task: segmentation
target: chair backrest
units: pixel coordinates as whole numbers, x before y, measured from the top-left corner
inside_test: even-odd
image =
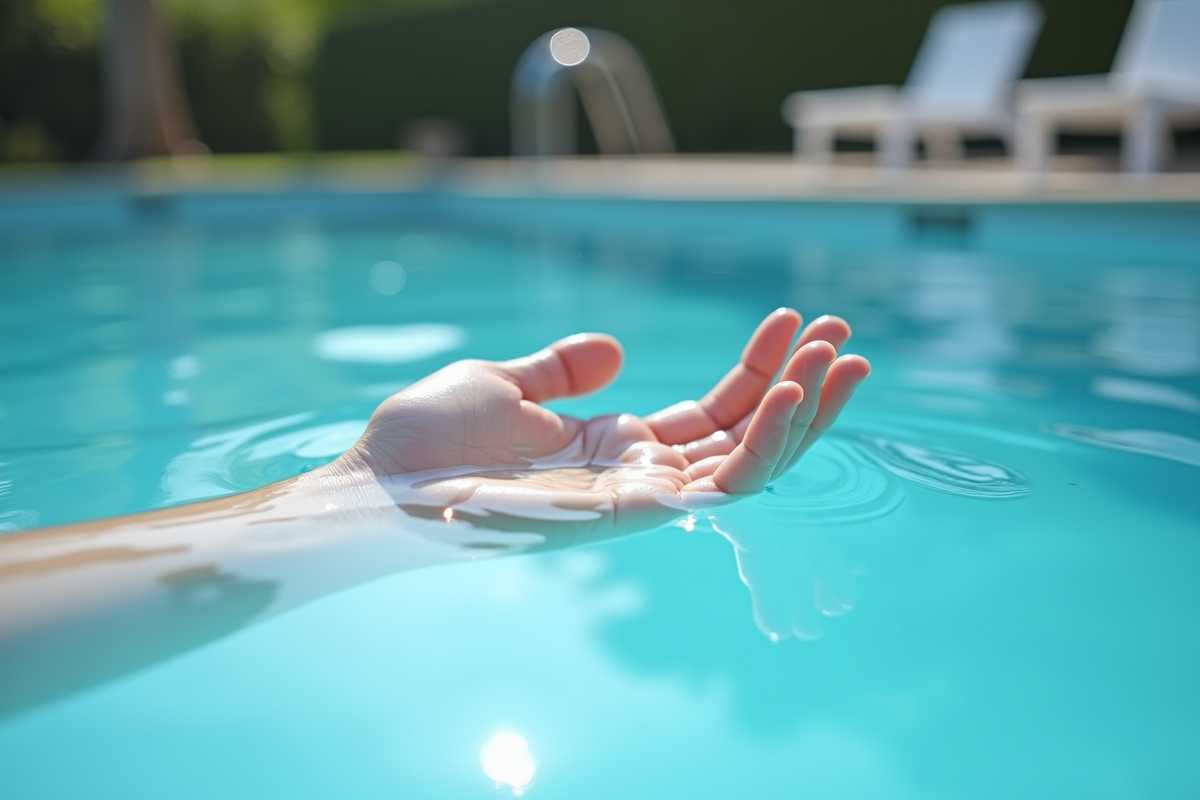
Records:
[[[1114,62],[1113,77],[1127,91],[1135,95],[1170,100],[1200,102],[1200,0],[1136,0]]]
[[[995,117],[1004,113],[1009,104],[1013,84],[1022,75],[1043,20],[1041,8],[1028,0],[1000,0],[1000,1],[947,6],[938,10],[933,17],[905,85],[905,92],[911,112],[921,117],[960,119]]]

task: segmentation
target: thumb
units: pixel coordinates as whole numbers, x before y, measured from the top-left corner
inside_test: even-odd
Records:
[[[580,395],[595,391],[609,384],[617,376],[623,362],[623,349],[616,339],[606,334],[586,333],[567,337],[530,356],[499,363],[501,370],[520,387],[524,399],[539,403],[556,398]]]

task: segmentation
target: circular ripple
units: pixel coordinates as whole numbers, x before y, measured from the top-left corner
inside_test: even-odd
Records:
[[[313,414],[301,414],[205,437],[193,443],[191,449],[177,456],[168,467],[163,483],[162,504],[172,504],[249,490],[292,477],[329,462],[350,448],[366,427],[366,420],[340,421],[313,425]]]
[[[947,450],[895,440],[872,434],[851,434],[847,438],[861,455],[903,480],[946,493],[969,497],[988,499],[1000,499],[1028,494],[1031,488],[1026,478],[1019,473],[999,463],[978,457]]]
[[[880,517],[895,511],[904,502],[906,495],[900,483],[888,472],[874,468],[860,457],[853,446],[834,437],[828,437],[807,454],[797,467],[767,487],[759,502],[766,507],[794,510],[810,521],[824,523],[842,523],[859,522]]]

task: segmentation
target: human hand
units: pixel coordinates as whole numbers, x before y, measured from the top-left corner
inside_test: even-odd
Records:
[[[365,434],[346,457],[370,469],[411,516],[468,523],[478,528],[557,535],[555,544],[626,534],[659,526],[690,508],[724,502],[761,491],[768,481],[786,471],[832,423],[871,368],[861,356],[836,356],[851,330],[839,317],[822,317],[808,326],[794,349],[791,344],[802,322],[795,310],[779,309],[760,324],[735,367],[699,402],[684,402],[643,418],[628,414],[597,417],[586,422],[548,410],[541,402],[592,392],[610,383],[619,370],[624,356],[618,341],[604,334],[584,334],[563,339],[528,357],[506,362],[463,361],[452,364],[386,400],[374,413]]]

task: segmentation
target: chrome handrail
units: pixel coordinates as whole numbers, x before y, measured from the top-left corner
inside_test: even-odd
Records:
[[[578,119],[572,88],[578,92],[602,155],[675,152],[675,144],[663,109],[644,60],[629,41],[618,35],[605,30],[565,28],[542,35],[524,51],[513,73],[511,85],[512,145],[513,155],[532,156],[568,155],[578,152]]]

